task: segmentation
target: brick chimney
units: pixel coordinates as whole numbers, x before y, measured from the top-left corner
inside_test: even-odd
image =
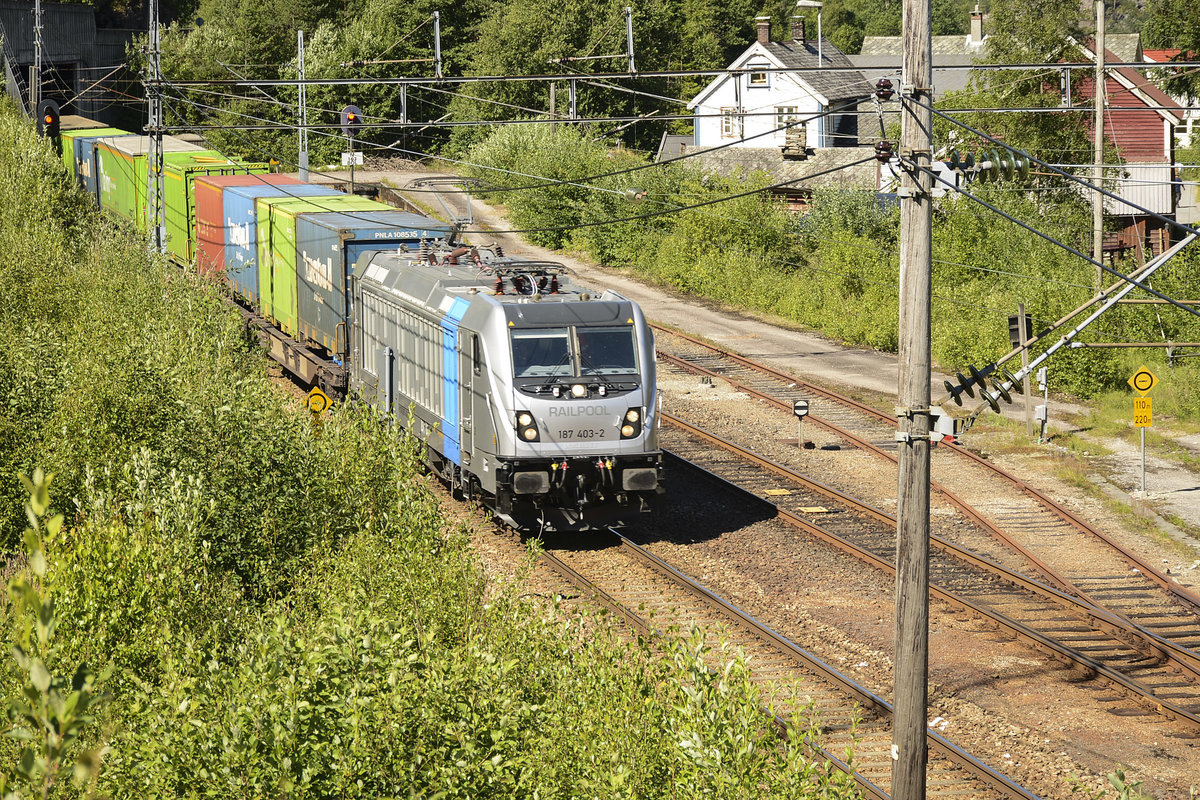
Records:
[[[794,16],[791,19],[791,26],[792,40],[803,45],[806,40],[806,29],[804,17]]]
[[[977,44],[981,42],[983,38],[983,20],[984,16],[977,3],[970,15],[970,35],[969,42],[972,44]]]
[[[766,44],[770,42],[770,16],[761,16],[755,18],[757,34],[757,43]]]

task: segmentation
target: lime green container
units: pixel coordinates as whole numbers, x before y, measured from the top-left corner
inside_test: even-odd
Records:
[[[390,206],[365,198],[345,195],[309,198],[265,197],[256,199],[257,225],[257,257],[259,272],[260,311],[288,335],[296,337],[298,333],[297,287],[298,283],[297,252],[297,219],[311,213],[371,211],[392,210]]]

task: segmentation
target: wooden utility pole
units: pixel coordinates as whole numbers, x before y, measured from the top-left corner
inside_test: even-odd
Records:
[[[1097,29],[1094,44],[1095,56],[1094,91],[1094,158],[1092,178],[1096,190],[1093,195],[1093,258],[1099,265],[1103,258],[1103,196],[1100,191],[1103,178],[1103,140],[1106,79],[1104,66],[1105,62],[1105,19],[1104,0],[1095,0],[1096,25]],[[1103,287],[1103,270],[1097,265],[1095,270],[1096,280],[1096,293],[1100,294]]]
[[[900,428],[896,573],[892,797],[896,800],[924,800],[927,752],[926,727],[928,651],[929,514],[930,508],[931,253],[932,187],[931,165],[932,91],[932,45],[930,0],[904,0],[902,23],[902,129],[899,152],[904,168],[901,192],[898,420]]]

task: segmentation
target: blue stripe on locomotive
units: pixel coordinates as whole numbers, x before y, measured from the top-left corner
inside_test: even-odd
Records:
[[[443,437],[443,455],[449,460],[457,465],[461,464],[459,431],[458,362],[455,348],[459,324],[470,303],[462,298],[456,298],[441,323],[443,343],[443,375],[444,409],[445,416],[441,421]]]

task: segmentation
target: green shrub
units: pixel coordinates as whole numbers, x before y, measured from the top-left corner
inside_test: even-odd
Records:
[[[478,174],[509,188],[538,183],[537,175],[575,181],[575,185],[497,192],[496,197],[509,206],[516,227],[557,229],[531,234],[532,240],[555,247],[579,247],[602,264],[628,266],[648,279],[692,295],[778,316],[847,343],[893,351],[898,347],[899,211],[864,189],[824,188],[814,190],[808,212],[797,217],[762,195],[720,200],[767,183],[763,175],[728,179],[699,174],[684,162],[617,176],[591,177],[647,162],[626,151],[610,151],[566,127],[499,128],[470,152],[469,160],[519,174],[504,177],[482,168]],[[948,196],[937,203],[933,232],[933,356],[944,369],[985,366],[1008,352],[1007,319],[1023,303],[1039,331],[1094,296],[1094,267],[1057,245],[963,197]],[[999,184],[972,188],[982,199],[1083,253],[1090,250],[1090,215],[1085,201],[1073,194],[1028,192]],[[1196,316],[1170,307],[1123,306],[1108,313],[1082,334],[1081,341],[1194,341],[1200,334]],[[1055,357],[1055,387],[1087,398],[1121,386],[1124,380],[1121,354],[1093,349]],[[1189,297],[1200,276],[1200,256],[1193,246],[1155,276],[1151,285],[1170,296]],[[650,211],[680,209],[711,201],[722,202],[645,219],[564,231],[562,227],[625,218]],[[623,203],[620,188],[639,185],[648,189],[648,202],[634,208]],[[1142,358],[1161,363],[1161,355],[1153,350]]]
[[[662,641],[665,658],[647,642],[627,643],[603,614],[554,612],[523,593],[522,584],[488,586],[462,532],[449,527],[418,468],[421,447],[360,404],[339,404],[319,426],[267,377],[261,355],[212,285],[147,256],[144,242],[103,222],[61,178],[49,147],[9,110],[0,109],[0,166],[9,178],[0,210],[0,408],[0,528],[8,550],[24,539],[29,558],[11,565],[15,602],[0,608],[4,644],[21,647],[19,658],[0,660],[0,700],[18,713],[0,743],[0,786],[53,796],[166,797],[606,796],[648,798],[854,796],[852,789],[810,762],[809,739],[818,726],[800,707],[799,726],[781,743],[768,726],[742,659],[699,638]],[[727,253],[729,238],[705,246],[680,238],[708,264],[700,274],[705,291],[740,280],[745,264]],[[24,536],[28,490],[15,478],[44,464],[56,471],[54,511],[43,481],[35,482],[34,537]],[[765,244],[781,240],[782,218],[775,216],[760,235]],[[31,733],[49,720],[69,737]],[[41,200],[19,187],[52,181]],[[30,201],[41,218],[9,203]],[[630,227],[645,244],[650,227]]]

